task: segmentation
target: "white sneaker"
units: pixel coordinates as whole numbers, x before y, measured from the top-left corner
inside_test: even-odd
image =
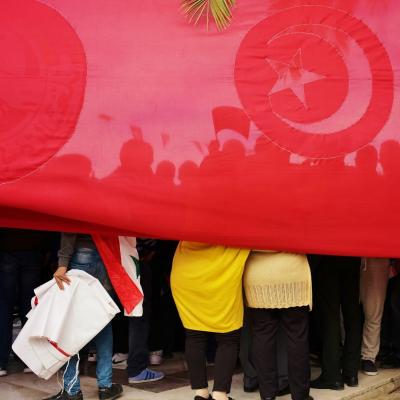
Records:
[[[0,368],[0,377],[5,376],[8,374],[7,370],[3,368]]]
[[[27,373],[25,374],[29,373],[33,373],[33,372],[29,367],[25,367],[23,370],[23,373]]]
[[[128,353],[115,353],[112,358],[112,363],[114,364],[118,364],[122,363],[128,359]]]
[[[163,360],[162,354],[163,356],[163,351],[161,350],[156,351],[150,352],[149,357],[149,364],[152,365],[158,365],[162,364]]]

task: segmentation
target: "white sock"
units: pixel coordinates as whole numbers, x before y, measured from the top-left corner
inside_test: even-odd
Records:
[[[209,395],[209,391],[208,388],[204,388],[202,389],[197,389],[195,392],[196,396],[200,396],[204,398],[204,399],[208,399]]]
[[[228,398],[227,393],[223,392],[214,391],[212,394],[213,399],[216,400],[228,400]]]

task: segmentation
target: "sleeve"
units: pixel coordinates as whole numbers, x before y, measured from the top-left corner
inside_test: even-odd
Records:
[[[62,233],[61,236],[61,241],[60,248],[58,252],[58,266],[68,267],[71,259],[74,252],[76,239],[77,238],[77,234],[73,233]]]

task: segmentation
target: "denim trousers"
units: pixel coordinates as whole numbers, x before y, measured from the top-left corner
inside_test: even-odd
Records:
[[[0,254],[0,368],[6,368],[8,363],[12,342],[13,314],[14,308],[17,304],[22,324],[26,322],[26,315],[29,311],[31,307],[31,299],[34,295],[33,291],[40,283],[41,263],[42,259],[40,251],[21,251],[7,252],[1,251]]]
[[[111,387],[112,383],[112,366],[113,344],[113,338],[111,324],[110,322],[93,340],[97,351],[97,361],[96,372],[98,387],[100,388]],[[110,292],[112,288],[106,269],[97,250],[88,248],[77,248],[70,263],[70,269],[78,269],[86,272],[99,280],[105,289]],[[64,373],[64,390],[71,395],[77,394],[80,390],[79,369],[77,364],[79,356],[75,355],[69,361]]]

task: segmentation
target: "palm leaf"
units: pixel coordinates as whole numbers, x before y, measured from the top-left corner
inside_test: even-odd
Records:
[[[219,30],[226,29],[229,25],[232,17],[231,10],[234,4],[235,4],[235,0],[182,0],[182,7],[185,13],[188,17],[190,22],[197,24],[202,17],[205,17],[207,21],[207,28],[209,24],[210,15],[215,20],[216,25]]]

